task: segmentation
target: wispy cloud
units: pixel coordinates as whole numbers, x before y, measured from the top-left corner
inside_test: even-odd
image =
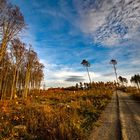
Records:
[[[94,42],[98,42],[103,44],[107,46],[112,46],[120,44],[122,41],[127,40],[127,41],[133,39],[133,35],[137,33],[139,33],[140,21],[140,4],[139,0],[126,0],[128,1],[120,0],[94,0],[96,1],[89,0],[85,0],[81,2],[80,0],[74,0],[74,4],[75,4],[80,16],[81,22],[80,20],[81,30],[84,32],[93,35]]]

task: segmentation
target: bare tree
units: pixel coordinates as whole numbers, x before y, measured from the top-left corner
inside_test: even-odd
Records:
[[[90,67],[90,63],[86,60],[84,60],[86,59],[82,60],[81,64],[85,67],[87,71],[90,84],[91,84],[91,80],[89,72],[88,67]]]
[[[16,95],[18,83],[20,69],[24,59],[25,55],[25,49],[26,51],[25,46],[25,44],[23,43],[18,39],[14,39],[13,41],[12,39],[11,46],[11,54],[10,52],[11,56],[11,59],[13,67],[13,80],[11,90],[11,97],[10,99],[14,98]]]
[[[10,84],[9,79],[11,78],[10,75],[11,71],[10,73],[11,66],[12,66],[10,61],[9,56],[10,55],[6,54],[2,61],[2,63],[0,63],[0,96],[1,100],[5,97],[5,93],[6,93],[9,88],[10,90]],[[9,87],[7,83],[9,82]]]
[[[2,6],[0,6],[1,7],[0,10],[1,14],[0,12],[0,63],[6,53],[7,46],[10,41],[17,35],[18,35],[18,34],[25,26],[24,18],[21,12],[20,13],[20,9],[16,6],[14,6],[6,1],[7,0],[1,0],[2,4]]]
[[[27,98],[28,92],[32,85],[35,85],[30,83],[33,83],[33,81],[35,82],[37,87],[39,87],[40,86],[43,75],[42,68],[43,70],[43,66],[42,64],[38,62],[37,54],[32,48],[31,50],[31,45],[27,53],[26,54],[26,65],[25,63],[26,68],[25,81],[24,94],[24,98]],[[35,77],[36,76],[38,77]]]
[[[111,65],[112,63],[114,71],[116,79],[117,84],[118,82],[118,80],[116,68],[117,62],[115,59],[112,59],[110,62]]]

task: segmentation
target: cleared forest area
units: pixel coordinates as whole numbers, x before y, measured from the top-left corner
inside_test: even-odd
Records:
[[[111,84],[113,86],[112,82],[107,84],[101,83],[97,83],[93,85],[97,88],[94,88],[89,90],[85,90],[69,91],[64,89],[62,90],[58,89],[54,91],[40,91],[40,94],[35,93],[30,95],[27,100],[19,99],[15,99],[11,101],[9,100],[1,101],[0,106],[2,110],[0,114],[0,135],[1,139],[8,138],[13,138],[17,139],[21,138],[26,139],[42,139],[46,140],[47,139],[52,140],[56,139],[60,140],[64,139],[71,140],[79,140],[88,139],[89,136],[94,125],[98,125],[96,123],[102,111],[110,101],[114,89],[110,89]]]

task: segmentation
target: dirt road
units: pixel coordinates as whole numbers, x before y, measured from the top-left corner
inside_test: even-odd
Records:
[[[113,95],[111,103],[109,104],[103,113],[99,121],[101,126],[94,129],[91,136],[89,140],[140,140],[140,103],[131,99],[131,98],[127,93],[123,93],[123,92],[118,91]]]

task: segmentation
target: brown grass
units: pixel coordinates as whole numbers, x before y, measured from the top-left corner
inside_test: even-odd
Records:
[[[86,139],[98,118],[101,112],[105,107],[109,101],[112,95],[112,91],[108,89],[104,90],[99,90],[91,89],[93,90],[77,91],[75,93],[72,91],[48,92],[43,92],[38,95],[33,95],[27,100],[23,100],[3,101],[0,102],[1,111],[0,116],[0,139],[8,138],[11,139],[18,139],[20,138],[30,140],[30,139],[47,140],[81,140]]]
[[[130,87],[132,86],[128,87],[127,86],[126,92],[129,93],[131,97],[135,100],[140,101],[140,93],[136,87]]]

